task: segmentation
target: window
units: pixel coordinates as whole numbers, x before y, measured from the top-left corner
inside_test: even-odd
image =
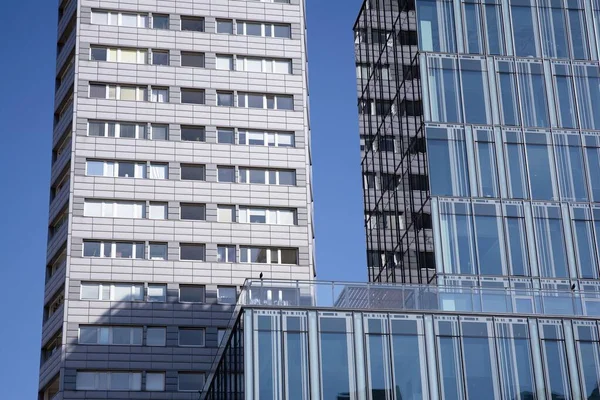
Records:
[[[231,144],[235,144],[235,133],[234,129],[226,128],[217,128],[217,142],[220,143]]]
[[[168,103],[169,101],[169,88],[152,87],[151,92],[150,101],[160,103]]]
[[[204,53],[190,52],[181,52],[181,66],[186,67],[192,67],[205,68],[205,57]]]
[[[110,48],[98,46],[90,46],[90,61],[100,61],[117,62],[139,64],[147,64],[147,51],[143,49],[119,48]]]
[[[170,28],[169,15],[159,14],[153,14],[152,16],[153,28],[156,29],[168,30]]]
[[[246,207],[240,207],[239,214],[239,222],[246,223],[260,223],[267,224],[290,225],[295,225],[295,211],[287,209],[250,208]]]
[[[258,36],[283,38],[291,38],[291,25],[287,24],[277,24],[243,21],[237,21],[237,34],[239,35]],[[289,1],[285,1],[285,3],[289,3]]]
[[[292,70],[292,64],[291,60],[277,59],[267,58],[245,57],[239,56],[237,59],[237,71],[256,72],[274,73],[285,74],[291,74]]]
[[[295,171],[283,170],[268,170],[253,168],[245,168],[239,167],[239,182],[242,183],[268,184],[273,185],[283,185],[296,186],[296,178]]]
[[[217,181],[220,182],[227,182],[234,183],[235,181],[235,167],[227,166],[217,166]]]
[[[221,106],[232,107],[234,106],[234,96],[233,92],[229,92],[217,91],[217,106]]]
[[[124,123],[120,123],[100,121],[89,121],[88,128],[88,136],[105,137],[131,138],[140,139],[146,139],[147,124]]]
[[[143,284],[129,283],[93,283],[81,282],[81,300],[92,300],[115,301],[143,301]]]
[[[239,130],[239,144],[244,145],[256,145],[274,147],[294,147],[294,133],[271,132],[243,130]]]
[[[217,286],[217,293],[218,303],[223,304],[236,304],[237,300],[237,291],[236,287],[222,286]]]
[[[144,242],[119,242],[83,240],[83,257],[90,257],[115,258],[121,258],[144,259]]]
[[[205,298],[205,287],[197,285],[180,285],[179,290],[179,301],[187,303],[203,303]]]
[[[198,392],[203,389],[205,377],[203,373],[179,372],[178,375],[178,391],[189,391]]]
[[[218,345],[220,345],[224,337],[227,330],[228,329],[220,328],[218,330],[218,342],[217,340]]]
[[[143,328],[139,327],[92,326],[80,325],[78,344],[97,345],[123,345],[142,346]]]
[[[217,221],[220,222],[235,222],[236,220],[236,211],[235,206],[218,205],[217,212]]]
[[[204,204],[200,204],[182,203],[180,206],[180,218],[183,220],[206,220],[206,207]]]
[[[205,104],[205,91],[202,89],[189,89],[181,88],[181,102],[185,104]]]
[[[200,17],[196,17],[182,16],[181,19],[181,31],[189,31],[204,32],[205,28],[205,22],[204,18]]]
[[[90,84],[89,95],[90,98],[98,98],[105,99],[107,96],[106,89],[106,85],[102,84]]]
[[[238,93],[238,106],[244,108],[255,108],[281,110],[293,110],[293,96],[287,95],[258,94],[254,93]]]
[[[181,180],[186,180],[205,181],[205,165],[181,164]]]
[[[149,213],[148,218],[150,219],[161,220],[168,219],[168,204],[166,203],[159,203],[151,202],[149,205]]]
[[[445,122],[458,123],[463,122],[462,103],[461,92],[459,84],[459,73],[456,60],[445,58],[428,58],[428,65],[429,89],[431,120],[435,122]],[[429,1],[424,1],[424,3],[429,3]]]
[[[296,249],[279,249],[256,247],[240,247],[240,263],[254,263],[277,264],[297,264],[298,253]]]
[[[114,11],[92,10],[91,20],[92,24],[102,25],[121,26],[129,27],[148,28],[148,14],[126,13],[118,12]]]
[[[458,128],[448,128],[426,127],[427,147],[430,161],[444,163],[448,168],[429,168],[431,183],[431,193],[437,195],[460,196],[468,197],[470,194],[469,177],[467,159],[466,144],[463,130]]]
[[[141,391],[141,372],[88,372],[78,371],[76,378],[76,390],[104,390],[137,391]]]
[[[236,263],[236,247],[232,245],[217,245],[217,262],[228,263]]]
[[[454,4],[450,1],[437,1],[425,0],[417,2],[417,15],[418,17],[417,26],[419,41],[419,48],[424,51],[447,52],[456,52],[456,40],[455,35],[456,29],[454,25]]]
[[[233,20],[217,19],[216,22],[216,32],[219,33],[229,34],[233,34]]]
[[[187,243],[189,244],[181,243],[180,246],[180,260],[201,261],[205,261],[205,244],[197,244]]]
[[[168,247],[166,243],[150,243],[149,246],[149,259],[152,260],[167,260],[168,258],[167,253],[168,255]]]
[[[181,141],[192,141],[205,142],[205,128],[197,126],[181,126]]]
[[[203,347],[205,344],[205,330],[197,328],[183,328],[179,327],[179,346],[184,346]]]
[[[166,328],[162,327],[148,327],[146,334],[146,346],[166,346]]]
[[[148,178],[151,179],[159,179],[161,180],[168,179],[168,164],[165,164],[151,163],[148,170],[149,171]]]
[[[233,66],[234,64],[232,55],[223,55],[217,54],[216,57],[216,69],[221,70],[230,70],[230,71],[234,69]]]
[[[86,199],[84,203],[84,216],[95,217],[124,218],[143,218],[146,216],[145,209],[146,204],[143,202],[123,201]]]
[[[146,391],[165,391],[165,373],[152,373],[148,372],[146,375]]]
[[[517,79],[519,86],[519,96],[521,103],[521,107],[523,123],[526,127],[549,127],[549,119],[547,97],[542,64],[537,63],[517,62]]]
[[[169,65],[169,51],[156,50],[152,50],[152,64],[155,65]]]

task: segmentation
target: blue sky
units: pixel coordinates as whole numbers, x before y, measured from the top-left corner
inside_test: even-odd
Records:
[[[0,228],[0,243],[3,309],[0,326],[0,383],[2,399],[20,400],[36,399],[44,280],[52,125],[57,0],[21,0],[6,2],[0,15],[0,42],[5,55],[0,65],[4,94],[0,99],[0,163],[3,171],[0,206],[4,213]],[[362,0],[307,0],[309,37],[309,58],[314,190],[316,211],[317,259],[318,278],[324,280],[366,280],[360,165],[352,27]]]

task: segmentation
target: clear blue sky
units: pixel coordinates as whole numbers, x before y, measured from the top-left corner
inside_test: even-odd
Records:
[[[4,211],[0,233],[0,243],[3,310],[0,319],[0,398],[9,400],[34,399],[37,395],[37,389],[46,243],[55,63],[57,0],[20,0],[5,2],[0,18],[0,45],[5,55],[0,65],[4,96],[0,96],[0,163],[3,173],[0,190],[0,210]],[[316,212],[317,258],[318,278],[324,280],[365,280],[366,276],[359,147],[356,108],[356,95],[352,28],[362,0],[307,0],[309,37],[310,89],[314,188]]]

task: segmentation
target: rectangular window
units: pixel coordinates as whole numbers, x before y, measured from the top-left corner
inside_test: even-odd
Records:
[[[234,64],[233,60],[234,60],[232,55],[227,55],[217,54],[216,57],[216,69],[219,70],[226,70],[230,71],[234,70]]]
[[[239,212],[239,222],[246,223],[260,223],[267,224],[290,225],[295,225],[295,210],[284,209],[256,208],[240,207]]]
[[[464,110],[464,118],[466,122],[480,124],[491,124],[491,108],[488,87],[488,81],[486,63],[477,60],[461,59],[460,64],[461,72],[460,70]]]
[[[203,165],[185,164],[181,164],[181,179],[184,180],[205,181],[205,166]]]
[[[205,345],[205,330],[197,328],[183,328],[179,327],[179,346],[202,347]]]
[[[554,168],[555,164],[553,154],[553,147],[551,143],[551,139],[549,135],[540,133],[525,133],[526,151],[529,180],[531,187],[531,198],[537,200],[559,200],[555,180],[555,173]]]
[[[231,144],[235,144],[235,133],[234,129],[228,128],[217,128],[217,142],[220,143]]]
[[[267,58],[247,57],[238,56],[237,59],[237,66],[236,70],[240,71],[253,72],[275,73],[284,74],[292,74],[292,64],[291,60]]]
[[[169,65],[169,51],[156,50],[152,50],[152,64],[155,65],[165,65],[165,66]]]
[[[217,262],[226,263],[236,263],[236,247],[232,245],[217,245]]]
[[[593,209],[591,213],[587,207],[573,207],[571,211],[573,239],[573,243],[577,260],[578,277],[584,279],[598,279],[598,258],[596,255],[596,244],[595,233],[600,233],[595,230],[599,222],[593,219],[600,217],[596,209]]]
[[[587,201],[588,197],[586,183],[583,155],[579,135],[554,134],[554,146],[556,161],[558,180],[561,198],[568,201]]]
[[[205,142],[205,128],[198,126],[181,126],[181,141],[192,141]]]
[[[456,29],[454,25],[454,13],[453,2],[449,1],[440,1],[425,0],[417,2],[417,14],[418,18],[417,25],[419,41],[419,48],[424,51],[446,52],[451,53],[456,52],[456,40],[455,35]]]
[[[81,300],[123,301],[144,301],[143,291],[144,287],[143,284],[129,283],[97,283],[81,282]]]
[[[577,113],[575,103],[575,94],[573,82],[573,76],[570,70],[570,66],[561,64],[553,64],[554,74],[554,85],[555,97],[557,102],[558,126],[565,128],[578,128]]]
[[[254,263],[277,264],[290,264],[294,265],[298,263],[298,251],[295,249],[279,249],[255,247],[240,247],[240,263]]]
[[[165,391],[165,373],[150,373],[149,371],[146,375],[146,391]]]
[[[179,285],[179,301],[186,303],[203,303],[205,300],[205,287],[198,285]]]
[[[235,167],[229,166],[217,166],[217,181],[220,182],[225,182],[234,183],[235,181]]]
[[[217,295],[218,303],[223,304],[236,304],[237,300],[237,291],[236,287],[222,286],[217,286]]]
[[[142,346],[143,328],[139,327],[126,327],[104,326],[90,326],[80,325],[79,330],[79,344],[94,345],[121,345]]]
[[[234,96],[233,92],[231,92],[217,91],[217,106],[233,107],[234,105]]]
[[[148,176],[149,179],[157,179],[161,180],[168,179],[168,164],[165,164],[151,163],[148,170],[149,171]]]
[[[242,183],[267,184],[274,185],[283,185],[296,186],[296,176],[295,171],[283,170],[266,170],[254,168],[245,168],[239,167],[239,182]]]
[[[534,216],[535,238],[535,243],[537,251],[538,263],[540,270],[540,274],[542,278],[568,278],[567,256],[564,231],[560,209],[558,207],[544,206],[533,206]]]
[[[437,168],[432,165],[429,167],[432,194],[452,196],[469,197],[470,193],[469,176],[465,138],[463,130],[458,128],[447,128],[427,127],[426,130],[428,157],[431,163],[440,163],[448,168]]]
[[[148,327],[146,333],[146,346],[166,346],[166,328],[162,327]]]
[[[151,102],[162,103],[168,103],[169,101],[169,89],[167,88],[152,87],[151,92],[150,100]]]
[[[88,390],[93,391],[97,390],[120,391],[141,391],[141,380],[142,376],[141,372],[90,372],[78,371],[76,378],[76,390]]]
[[[255,22],[243,21],[237,21],[237,35],[257,36],[270,37],[287,38],[291,38],[291,26],[288,24],[276,24]]]
[[[216,32],[219,33],[229,34],[233,34],[233,20],[217,19],[216,22]]]
[[[202,89],[191,89],[181,88],[181,102],[184,104],[205,104],[205,91]]]
[[[501,110],[501,117],[503,125],[520,126],[520,118],[517,87],[516,84],[516,69],[514,63],[505,61],[497,61],[497,68],[498,73],[497,78],[497,83],[499,94],[499,103]]]
[[[600,129],[600,113],[597,113],[596,106],[600,101],[600,71],[595,66],[579,65],[574,65],[575,91],[576,91],[581,127],[585,129]]]
[[[90,51],[90,61],[99,61],[118,62],[140,64],[147,64],[147,51],[142,49],[118,48],[110,48],[98,46],[91,46]]]
[[[190,52],[181,52],[181,66],[186,67],[192,67],[205,68],[205,57],[204,53]]]
[[[185,391],[198,392],[202,390],[204,385],[205,377],[204,373],[180,372],[178,372],[178,391]]]
[[[150,219],[159,220],[163,220],[168,219],[168,204],[166,203],[159,203],[151,202],[149,206],[149,213],[148,218]]]
[[[146,216],[145,208],[146,206],[145,202],[122,201],[86,199],[84,205],[84,216],[95,217],[122,218],[145,218]]]
[[[206,206],[203,204],[181,203],[180,207],[180,218],[183,220],[206,220]]]
[[[128,13],[114,11],[92,10],[91,20],[92,24],[103,25],[119,26],[143,28],[148,28],[148,14]]]
[[[167,260],[168,258],[168,245],[165,243],[150,243],[149,246],[149,259],[152,260]]]
[[[244,145],[256,145],[274,147],[294,147],[294,134],[290,133],[263,131],[239,130],[239,144]]]
[[[529,198],[529,194],[525,158],[525,147],[523,142],[522,133],[513,131],[507,131],[504,133],[506,161],[507,165],[506,171],[509,191],[509,196],[513,198]]]
[[[252,93],[244,93],[240,92],[238,95],[238,107],[245,108],[254,108],[280,110],[294,110],[293,100],[293,96],[287,95],[258,94]]]
[[[88,136],[105,137],[131,138],[140,139],[146,139],[146,124],[120,123],[97,121],[90,121],[88,125]]]
[[[517,79],[519,86],[519,94],[521,105],[521,109],[523,116],[523,124],[527,127],[549,127],[549,121],[547,97],[542,66],[540,63],[535,63],[517,62]]]
[[[217,221],[220,222],[236,222],[236,211],[235,206],[232,206],[218,205],[217,214]]]
[[[587,134],[583,136],[584,140],[584,147],[586,164],[588,172],[588,182],[590,186],[591,193],[590,194],[592,201],[596,202],[600,201],[600,174],[595,173],[595,171],[600,171],[600,137],[592,134]]]
[[[538,25],[536,8],[531,0],[523,1],[511,1],[510,8],[512,16],[512,30],[515,55],[522,57],[540,57],[540,49],[538,33]]]
[[[454,205],[451,203],[440,203],[441,215],[442,251],[444,270],[445,273],[473,275],[477,273],[475,242],[475,236],[473,231],[474,225],[473,217],[470,208],[465,203],[458,203]]]
[[[205,261],[205,244],[181,243],[180,246],[180,260],[199,261]]]
[[[122,242],[100,241],[94,241],[84,240],[83,243],[84,250],[83,251],[83,256],[86,257],[120,258],[124,258],[143,259],[144,257],[145,247],[143,242]]]
[[[428,58],[428,69],[430,109],[431,120],[435,122],[442,122],[459,123],[463,122],[462,103],[462,96],[459,82],[459,72],[456,64],[456,60],[447,58]],[[424,1],[425,4],[430,1]]]
[[[168,30],[170,27],[169,15],[163,14],[152,14],[152,18],[153,28],[156,29]]]
[[[496,150],[494,139],[495,137],[493,131],[481,130],[475,130],[476,137],[475,148],[476,155],[477,177],[478,190],[481,197],[500,197],[498,178]]]
[[[182,16],[181,19],[181,31],[188,31],[205,32],[205,22],[204,18],[200,17]]]

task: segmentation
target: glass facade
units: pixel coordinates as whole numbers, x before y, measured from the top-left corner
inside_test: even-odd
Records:
[[[240,375],[230,375],[229,379],[216,379],[208,386],[207,399],[321,399],[328,400],[513,399],[517,400],[548,399],[597,399],[599,395],[600,369],[600,345],[598,321],[568,318],[550,319],[541,316],[527,317],[512,315],[458,315],[427,313],[384,313],[366,310],[314,309],[294,310],[275,307],[262,308],[245,307],[224,354],[240,354],[238,337],[244,336],[244,386],[241,390]],[[241,361],[231,357],[222,358],[218,371],[235,368]],[[217,371],[216,378],[227,376]]]

